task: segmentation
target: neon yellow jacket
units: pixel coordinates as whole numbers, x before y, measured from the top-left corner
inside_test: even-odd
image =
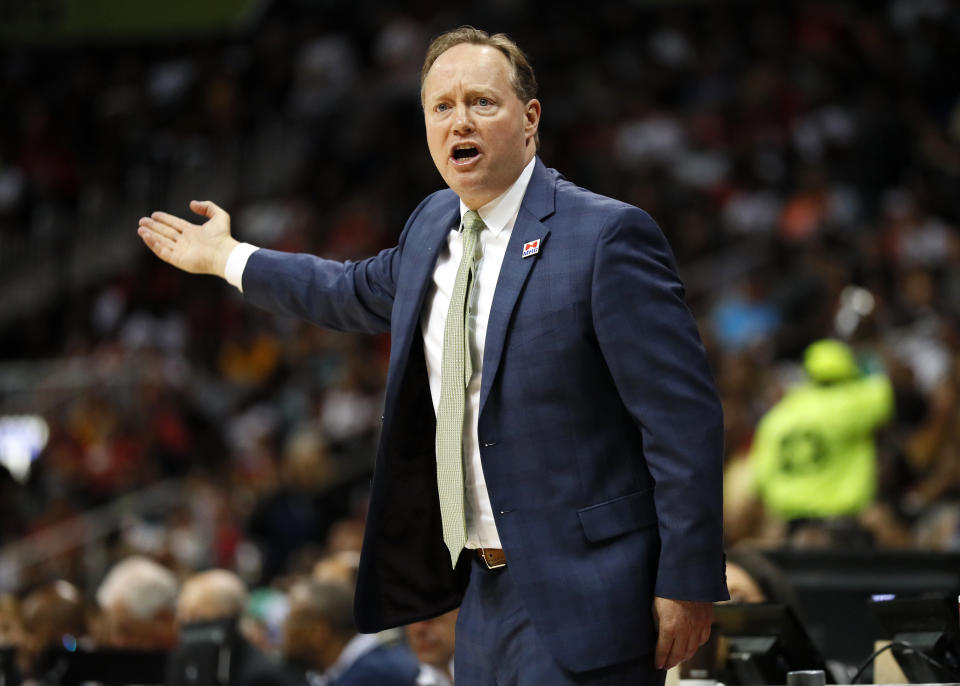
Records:
[[[750,454],[750,463],[758,491],[768,511],[783,518],[822,517],[856,514],[872,502],[875,493],[876,471],[876,452],[872,432],[891,417],[893,409],[893,389],[887,377],[879,374],[831,385],[803,385],[789,391],[762,419],[757,428]]]

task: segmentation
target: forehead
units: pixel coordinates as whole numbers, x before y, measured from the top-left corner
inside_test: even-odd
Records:
[[[483,87],[503,89],[511,89],[510,80],[511,67],[508,59],[500,50],[492,46],[465,43],[453,46],[441,54],[432,65],[424,81],[424,95],[457,87]]]

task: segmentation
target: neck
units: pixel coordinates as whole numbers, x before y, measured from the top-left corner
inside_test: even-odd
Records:
[[[512,179],[509,185],[492,195],[484,196],[479,198],[474,196],[468,197],[464,195],[459,196],[464,205],[470,210],[477,210],[507,193],[508,190],[516,183],[535,156],[536,152],[535,148],[531,146],[526,155],[525,160],[515,178]]]

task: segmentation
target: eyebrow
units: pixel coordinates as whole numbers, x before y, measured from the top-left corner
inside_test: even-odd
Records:
[[[468,98],[473,97],[492,97],[497,94],[494,88],[488,87],[471,87],[464,92],[464,96]],[[439,89],[424,95],[424,101],[432,99],[440,99],[449,97],[450,88],[446,89]]]

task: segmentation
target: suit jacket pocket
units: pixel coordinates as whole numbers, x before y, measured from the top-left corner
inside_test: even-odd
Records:
[[[655,525],[657,520],[653,499],[653,488],[636,492],[577,510],[586,539],[596,542]]]

